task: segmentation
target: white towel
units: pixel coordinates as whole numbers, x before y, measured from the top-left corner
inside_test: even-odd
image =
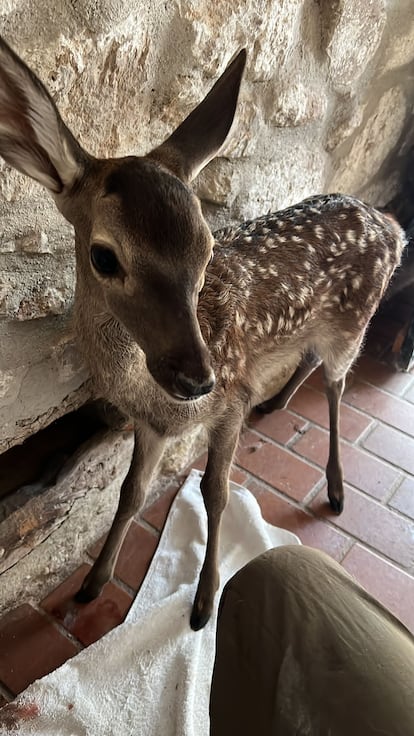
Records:
[[[204,557],[207,529],[206,516],[199,486],[201,474],[193,470],[173,503],[159,546],[145,580],[124,623],[49,675],[34,683],[18,698],[18,704],[26,704],[28,713],[38,713],[33,719],[19,721],[12,731],[21,735],[60,736],[209,736],[209,693],[215,650],[215,635],[218,595],[213,616],[203,630],[194,633],[189,626],[191,606],[196,590],[198,576]],[[223,516],[220,552],[221,585],[250,560],[267,549],[285,544],[300,543],[294,534],[267,524],[262,517],[256,500],[248,490],[232,482],[229,503]]]

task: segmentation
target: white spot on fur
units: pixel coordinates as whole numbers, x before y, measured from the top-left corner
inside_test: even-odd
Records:
[[[237,310],[236,309],[235,316],[235,322],[238,327],[242,327],[245,323],[245,319],[243,315]]]
[[[329,293],[325,293],[320,296],[320,302],[324,303],[332,301],[331,300],[331,296]]]
[[[362,283],[362,276],[354,276],[352,280],[352,286],[354,290],[358,290],[360,287]]]
[[[268,335],[269,334],[270,334],[272,330],[273,326],[273,319],[269,312],[268,314],[267,312],[266,318],[264,324],[265,329]]]

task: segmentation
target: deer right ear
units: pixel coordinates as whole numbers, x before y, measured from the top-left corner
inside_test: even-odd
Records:
[[[0,37],[0,154],[8,164],[38,181],[54,193],[60,193],[65,187],[71,187],[82,174],[87,156],[63,122],[51,97],[41,82]]]
[[[181,179],[187,181],[193,179],[210,160],[215,157],[223,145],[230,130],[235,114],[240,86],[246,60],[246,50],[242,49],[229,65],[205,98],[162,145],[153,150],[148,157],[161,162]]]

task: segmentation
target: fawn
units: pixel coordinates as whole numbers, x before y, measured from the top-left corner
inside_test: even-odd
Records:
[[[217,560],[220,520],[228,495],[229,472],[244,417],[254,405],[264,412],[284,407],[295,390],[318,364],[323,363],[330,420],[330,445],[327,472],[329,502],[335,512],[342,512],[343,488],[338,435],[339,405],[346,373],[357,356],[366,328],[400,259],[405,242],[404,232],[393,219],[351,197],[335,194],[310,198],[295,206],[212,235],[189,183],[222,147],[233,121],[246,55],[245,49],[239,52],[205,98],[165,142],[143,157],[97,159],[85,152],[63,122],[45,87],[3,40],[0,44],[0,153],[9,164],[40,182],[50,191],[60,211],[74,227],[77,265],[75,316],[78,340],[95,382],[97,393],[134,419],[135,445],[129,470],[121,489],[119,504],[107,541],[77,596],[84,603],[96,597],[110,577],[130,521],[143,505],[146,489],[168,437],[176,436],[193,425],[203,423],[208,433],[208,463],[200,485],[208,517],[208,541],[190,621],[196,631],[209,620],[218,583]],[[297,369],[278,396],[269,395],[270,379],[279,374],[288,363]]]

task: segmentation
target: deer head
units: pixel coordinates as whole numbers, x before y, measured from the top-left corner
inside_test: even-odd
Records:
[[[123,326],[145,354],[148,369],[156,382],[175,400],[194,399],[212,390],[215,380],[209,353],[202,337],[197,317],[198,295],[203,286],[205,270],[212,256],[213,238],[202,214],[200,204],[188,185],[198,172],[216,155],[224,143],[233,121],[246,55],[243,49],[230,64],[206,97],[164,143],[142,158],[133,156],[115,159],[96,159],[84,150],[64,123],[50,95],[39,80],[4,41],[0,39],[0,153],[9,164],[46,187],[53,196],[58,208],[75,229],[78,279],[82,280],[91,299]]]

